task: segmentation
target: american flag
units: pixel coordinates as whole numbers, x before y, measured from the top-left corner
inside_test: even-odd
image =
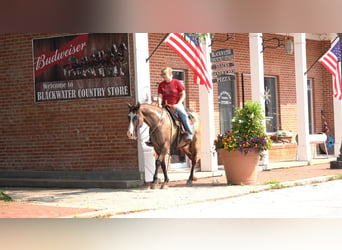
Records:
[[[323,133],[329,133],[330,131],[328,127],[327,120],[325,115],[322,109],[321,111],[321,115],[323,122]]]
[[[168,37],[165,39],[165,43],[175,51],[187,64],[194,72],[195,76],[194,77],[194,82],[198,84],[204,84],[208,90],[212,88],[211,84],[209,80],[209,75],[207,70],[205,57],[202,48],[202,46],[198,38],[190,34],[185,34],[185,37],[178,33],[170,33]]]
[[[340,44],[340,40],[339,38],[335,40],[335,41],[331,46],[329,50],[319,59],[320,63],[322,63],[324,67],[326,67],[329,71],[334,77],[334,96],[340,100],[342,99],[342,95],[341,74],[341,55]]]

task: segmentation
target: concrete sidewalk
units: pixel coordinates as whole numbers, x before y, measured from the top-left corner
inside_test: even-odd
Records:
[[[145,187],[140,188],[122,189],[50,189],[28,188],[0,188],[2,190],[13,198],[16,202],[0,202],[0,218],[104,218],[109,217],[114,218],[124,214],[156,209],[166,208],[229,198],[271,189],[273,184],[266,184],[271,181],[280,183],[282,187],[307,184],[328,181],[342,176],[342,169],[330,169],[329,161],[333,159],[318,160],[312,165],[303,166],[298,162],[285,162],[276,166],[270,166],[270,170],[258,172],[258,181],[257,185],[251,186],[244,186],[238,185],[228,186],[224,175],[224,171],[221,166],[218,171],[213,173],[197,172],[195,175],[197,178],[192,187],[187,187],[186,183],[189,173],[180,171],[170,171],[170,181],[168,189],[149,189]]]

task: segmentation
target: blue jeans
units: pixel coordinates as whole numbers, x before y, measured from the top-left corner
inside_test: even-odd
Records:
[[[187,131],[190,138],[191,140],[193,136],[190,126],[190,122],[187,114],[183,105],[180,105],[176,110],[176,111],[178,114],[181,120],[186,131]]]

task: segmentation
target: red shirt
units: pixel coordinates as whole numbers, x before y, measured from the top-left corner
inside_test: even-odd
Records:
[[[163,98],[162,103],[162,105],[168,104],[173,105],[177,103],[179,101],[180,97],[180,93],[185,89],[181,82],[180,81],[176,79],[172,79],[170,83],[168,83],[165,81],[161,82],[158,87],[158,94],[162,94]]]

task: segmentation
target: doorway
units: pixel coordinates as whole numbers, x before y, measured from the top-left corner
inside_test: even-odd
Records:
[[[177,150],[171,155],[170,168],[173,169],[184,169],[188,168],[188,160],[185,154],[179,150]],[[179,80],[186,89],[185,78],[185,72],[186,71],[182,70],[173,69],[173,78]],[[186,101],[184,101],[183,104],[186,108]]]
[[[231,130],[232,128],[231,122],[233,118],[236,105],[236,99],[235,80],[229,80],[231,81],[219,82],[218,85],[218,93],[219,113],[220,129],[220,133],[223,134],[226,132]]]

